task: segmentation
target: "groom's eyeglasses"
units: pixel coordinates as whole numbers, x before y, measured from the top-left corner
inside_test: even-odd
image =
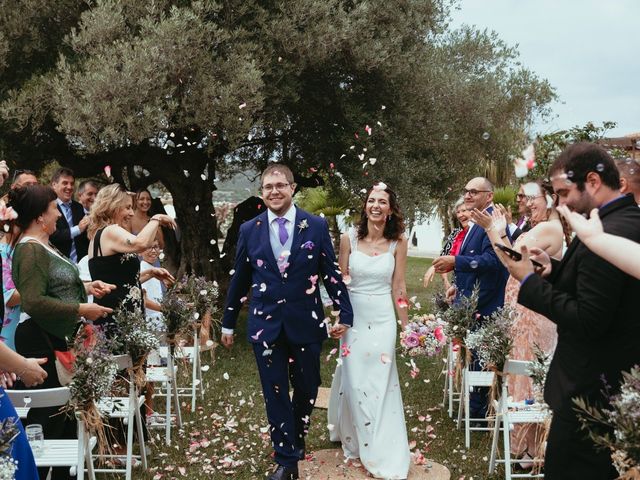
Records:
[[[489,190],[485,190],[467,189],[463,189],[463,196],[468,194],[469,195],[473,197],[474,197],[480,193],[488,193],[491,191]]]
[[[274,185],[270,184],[264,185],[261,188],[261,189],[263,193],[268,193],[274,190],[281,191],[285,190],[290,184],[291,183],[278,183]]]

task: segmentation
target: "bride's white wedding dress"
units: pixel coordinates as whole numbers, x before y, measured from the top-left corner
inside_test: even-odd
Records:
[[[349,293],[354,315],[353,325],[341,339],[339,354],[343,364],[337,366],[332,383],[328,417],[331,441],[341,441],[345,457],[360,460],[366,469],[377,478],[390,479],[407,479],[410,462],[410,455],[395,354],[397,326],[391,290],[392,278],[395,265],[395,241],[386,253],[372,257],[358,251],[356,233],[352,228],[349,233],[351,244],[351,253],[349,257],[349,274],[351,278]]]

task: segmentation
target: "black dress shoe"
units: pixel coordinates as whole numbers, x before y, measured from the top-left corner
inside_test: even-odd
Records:
[[[279,465],[272,475],[268,477],[268,480],[298,480],[299,476],[298,474],[298,470],[297,466],[293,467],[287,467]]]

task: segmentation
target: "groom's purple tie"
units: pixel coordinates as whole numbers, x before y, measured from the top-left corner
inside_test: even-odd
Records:
[[[279,238],[281,245],[285,245],[288,239],[289,235],[285,227],[286,224],[288,220],[283,217],[279,217],[275,219],[279,226]]]

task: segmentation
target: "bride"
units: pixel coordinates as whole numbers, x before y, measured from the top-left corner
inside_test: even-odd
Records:
[[[405,277],[407,241],[404,235],[404,224],[395,193],[381,181],[369,190],[362,212],[360,224],[341,236],[339,262],[346,284],[350,277],[349,292],[354,314],[354,324],[340,340],[340,360],[332,382],[328,419],[331,441],[341,442],[346,459],[358,459],[373,477],[387,479],[405,479],[408,475],[410,456],[402,400],[395,356],[397,325],[394,306],[403,328],[408,320]]]

